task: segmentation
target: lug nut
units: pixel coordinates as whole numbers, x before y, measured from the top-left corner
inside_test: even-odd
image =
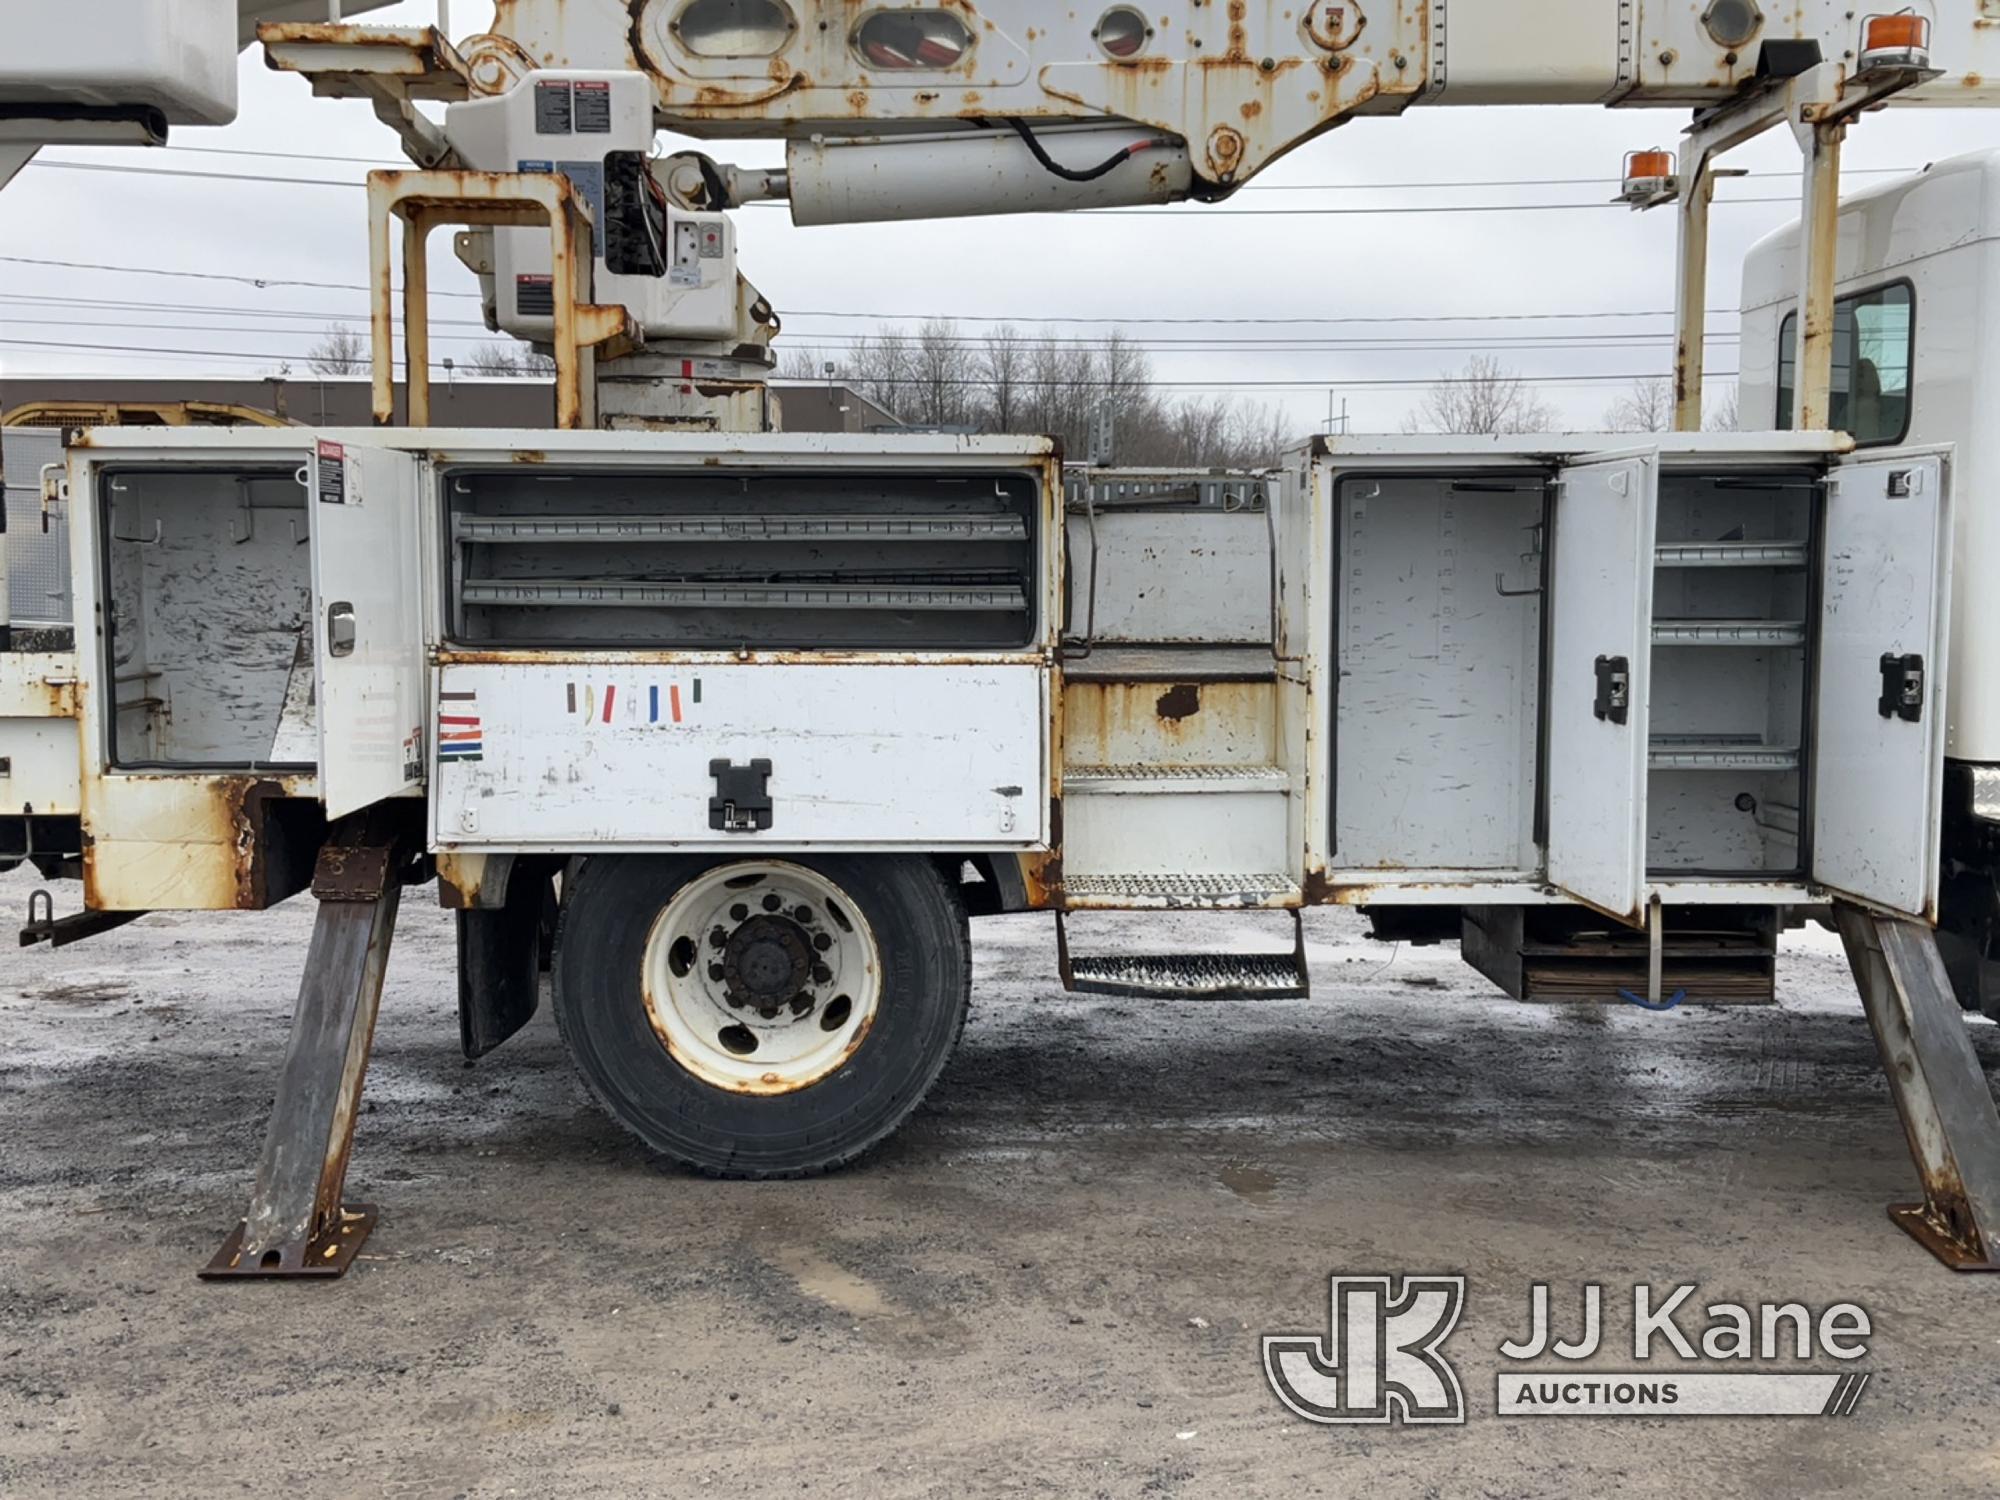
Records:
[[[804,905],[800,905],[794,909],[792,914],[795,921],[802,925],[810,925],[813,919],[813,914],[810,908]]]
[[[725,948],[728,939],[726,931],[719,926],[710,931],[708,941],[710,946],[717,949]]]
[[[761,1007],[758,1013],[761,1018],[768,1020],[776,1019],[779,1013],[779,1008],[775,1006]]]
[[[708,976],[712,981],[721,982],[725,977],[725,967],[719,963],[711,963],[708,968]]]
[[[828,951],[833,945],[833,940],[830,934],[821,931],[813,936],[813,947],[820,952]]]
[[[730,912],[731,918],[738,922],[745,921],[749,915],[749,909],[745,904],[737,903],[731,907]]]
[[[830,968],[823,964],[815,964],[812,969],[812,976],[815,983],[824,984],[830,982],[832,976]]]
[[[767,893],[762,900],[762,905],[765,911],[772,912],[779,910],[782,905],[782,898],[774,893]]]

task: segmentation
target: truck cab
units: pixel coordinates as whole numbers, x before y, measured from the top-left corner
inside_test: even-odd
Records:
[[[1954,566],[1963,586],[1952,592],[1940,906],[1941,945],[1962,1003],[2000,1014],[2000,772],[2000,675],[1993,668],[2000,641],[2000,595],[1974,585],[2000,553],[2000,508],[1986,498],[2000,483],[2000,448],[1990,418],[2000,397],[2000,150],[1937,162],[1921,173],[1858,192],[1841,203],[1831,425],[1850,434],[1860,453],[1908,445],[1950,445],[1955,451]],[[1742,298],[1740,418],[1748,428],[1790,425],[1801,239],[1796,223],[1761,240],[1745,259]]]

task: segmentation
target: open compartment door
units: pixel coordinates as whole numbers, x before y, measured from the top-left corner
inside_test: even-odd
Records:
[[[1622,921],[1641,922],[1647,830],[1646,797],[1652,604],[1659,461],[1650,451],[1564,469],[1554,505],[1549,691],[1547,697],[1548,857],[1550,881],[1567,894]]]
[[[1877,455],[1840,465],[1830,477],[1825,511],[1812,783],[1813,878],[1830,890],[1870,906],[1918,916],[1934,916],[1938,877],[1950,554],[1949,467],[1937,453]]]
[[[424,653],[420,591],[418,488],[421,461],[413,454],[320,439],[307,454],[320,793],[329,818],[345,815],[420,784],[423,775]]]

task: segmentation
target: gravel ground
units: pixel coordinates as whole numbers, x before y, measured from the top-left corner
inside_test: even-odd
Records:
[[[380,1202],[383,1223],[344,1282],[201,1285],[192,1276],[241,1210],[262,1134],[311,913],[302,901],[265,916],[161,915],[64,951],[22,951],[0,975],[0,1497],[278,1493],[286,1496],[1039,1495],[1992,1495],[2000,1491],[2000,1278],[1953,1277],[1883,1216],[1915,1180],[1837,944],[1821,933],[1790,940],[1776,1009],[1671,1012],[1515,1005],[1443,950],[1373,945],[1343,912],[1309,918],[1314,999],[1215,1009],[1064,997],[1046,917],[979,922],[974,1015],[954,1064],[914,1122],[856,1170],[806,1184],[717,1184],[658,1164],[582,1100],[548,1016],[475,1068],[457,1053],[449,924],[423,891],[405,903],[350,1178],[350,1195]],[[1499,1342],[1522,1331],[1529,1284],[1540,1279],[1573,1319],[1578,1283],[1701,1282],[1703,1297],[1863,1303],[1875,1320],[1867,1398],[1848,1420],[1509,1420],[1492,1415]],[[1320,1429],[1284,1412],[1261,1377],[1258,1335],[1325,1327],[1329,1273],[1465,1272],[1469,1307],[1451,1344],[1473,1411],[1465,1428]],[[1283,939],[1249,918],[1182,924],[1189,945]],[[32,881],[0,877],[0,909],[23,911]],[[2000,1068],[2000,1031],[1973,1030],[1988,1072]]]

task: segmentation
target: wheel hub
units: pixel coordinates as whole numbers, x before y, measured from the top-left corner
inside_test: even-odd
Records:
[[[654,923],[643,959],[642,991],[652,1029],[678,1063],[705,1082],[740,1093],[777,1094],[805,1088],[838,1071],[869,1031],[883,991],[881,958],[874,934],[849,895],[820,872],[784,860],[747,860],[716,866],[694,878],[673,896]]]
[[[741,924],[729,938],[723,952],[724,981],[730,1005],[752,1008],[769,1017],[775,1015],[778,1008],[803,997],[809,1010],[812,997],[807,989],[812,969],[812,951],[807,933],[789,917],[760,914]]]

